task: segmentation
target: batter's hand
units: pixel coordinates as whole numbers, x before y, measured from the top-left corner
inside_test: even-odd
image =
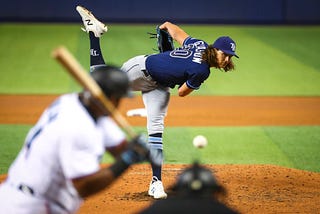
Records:
[[[160,152],[153,150],[151,151],[147,143],[147,142],[146,138],[142,135],[140,135],[131,140],[132,141],[128,144],[128,148],[123,154],[122,152],[121,158],[125,163],[129,165],[145,161],[148,161],[154,164],[159,165],[160,165],[162,160]]]

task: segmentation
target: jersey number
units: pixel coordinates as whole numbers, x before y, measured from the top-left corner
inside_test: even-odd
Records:
[[[32,144],[36,138],[36,137],[40,135],[41,131],[42,132],[46,125],[53,121],[56,117],[57,117],[58,113],[52,109],[56,109],[52,107],[56,105],[52,105],[51,108],[47,111],[50,111],[47,120],[40,124],[38,124],[32,129],[30,134],[27,139],[25,145],[27,149],[27,156]]]
[[[176,49],[170,52],[170,56],[176,58],[184,58],[184,59],[189,57],[191,56],[193,52],[187,49]]]

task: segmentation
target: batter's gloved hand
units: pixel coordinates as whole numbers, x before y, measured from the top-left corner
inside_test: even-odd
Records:
[[[156,29],[156,33],[148,33],[151,35],[150,38],[156,38],[157,40],[157,46],[160,53],[167,51],[172,51],[174,48],[173,40],[170,34],[166,31],[159,28],[159,26],[157,26]]]
[[[128,149],[123,153],[121,155],[121,159],[128,165],[145,161],[149,161],[154,164],[159,165],[160,165],[162,160],[159,152],[155,151],[151,151],[147,143],[146,137],[142,135],[138,135],[138,136],[131,140],[128,145]]]

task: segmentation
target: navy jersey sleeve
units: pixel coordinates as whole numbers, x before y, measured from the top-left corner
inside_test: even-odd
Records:
[[[198,71],[196,70],[195,69],[189,72],[189,78],[186,82],[187,86],[192,89],[196,90],[199,89],[201,84],[209,77],[210,73],[208,70],[209,69],[204,68],[204,69]]]
[[[188,44],[193,42],[192,41],[193,38],[189,36],[189,37],[186,38],[183,43],[183,46],[188,45]]]

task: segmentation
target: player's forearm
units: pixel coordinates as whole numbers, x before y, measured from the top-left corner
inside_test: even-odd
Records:
[[[127,141],[123,141],[123,142],[116,146],[107,148],[105,149],[115,158],[116,158],[126,149],[127,145]]]
[[[160,26],[160,30],[161,29],[167,30],[174,40],[175,40],[181,45],[182,45],[185,39],[190,36],[186,33],[186,32],[176,25],[171,23],[172,22],[165,22]]]
[[[95,194],[104,189],[108,186],[114,181],[116,177],[113,173],[109,168],[102,168],[97,172],[93,174],[79,178],[75,179],[73,179],[73,183],[80,196],[80,197],[84,198],[92,195]]]
[[[178,90],[178,94],[181,98],[182,97],[189,95],[193,90],[194,89],[189,88],[185,82]]]

